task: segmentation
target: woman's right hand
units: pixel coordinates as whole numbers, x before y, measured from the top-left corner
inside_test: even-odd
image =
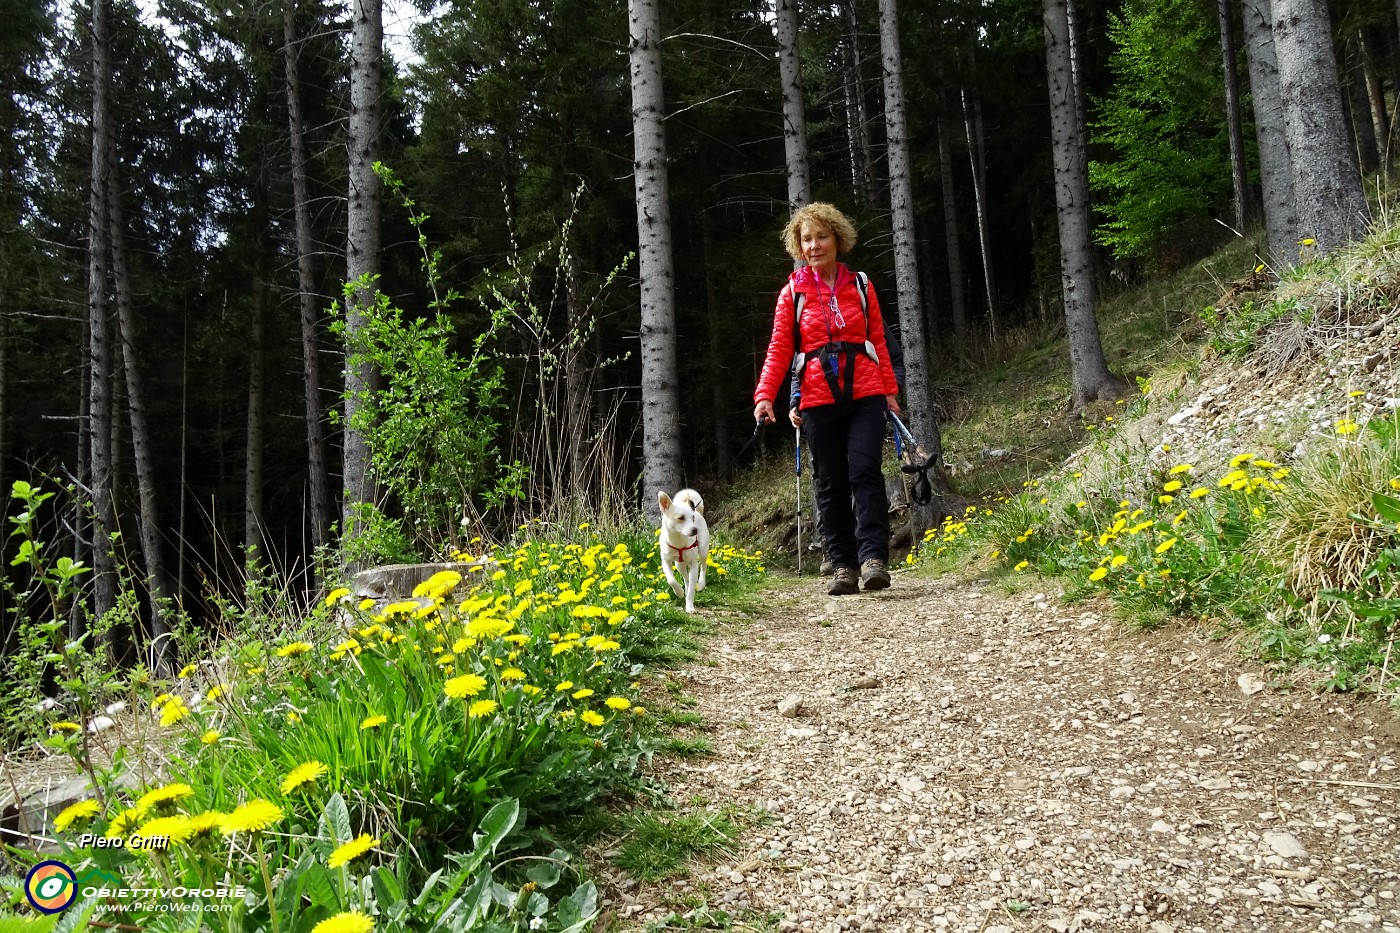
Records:
[[[766,399],[757,403],[754,409],[754,417],[756,422],[760,424],[773,423],[776,421],[773,406],[771,401]]]

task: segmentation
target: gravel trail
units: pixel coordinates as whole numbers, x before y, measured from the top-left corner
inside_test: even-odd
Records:
[[[698,867],[683,881],[639,886],[619,873],[604,879],[614,929],[636,930],[701,903],[736,917],[735,930],[1012,933],[1016,931],[1378,931],[1400,933],[1400,719],[1380,701],[1266,687],[1264,672],[1194,628],[1139,633],[1114,622],[1102,605],[1065,606],[1041,594],[1005,595],[980,586],[898,572],[893,589],[831,600],[816,579],[775,580],[764,619],[737,624],[721,618],[702,659],[676,674],[706,720],[715,756],[660,766],[676,801],[699,795],[715,806],[732,803],[768,814],[719,865]]]

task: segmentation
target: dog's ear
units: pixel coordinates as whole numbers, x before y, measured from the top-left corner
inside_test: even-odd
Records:
[[[668,494],[664,491],[658,491],[658,501],[662,511],[666,511],[671,507],[672,501]]]

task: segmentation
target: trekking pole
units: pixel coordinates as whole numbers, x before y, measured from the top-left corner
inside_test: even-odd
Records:
[[[802,568],[801,502],[801,441],[800,428],[795,428],[796,493],[797,546],[797,572],[801,576]]]

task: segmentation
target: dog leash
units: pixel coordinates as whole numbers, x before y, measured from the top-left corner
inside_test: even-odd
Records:
[[[767,422],[756,422],[754,430],[750,437],[734,455],[731,459],[729,467],[725,470],[725,475],[735,471],[743,456],[757,440]]]

